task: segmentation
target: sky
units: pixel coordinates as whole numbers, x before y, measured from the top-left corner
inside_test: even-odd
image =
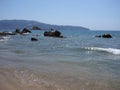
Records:
[[[66,25],[81,26],[89,28],[93,30],[120,30],[120,0],[0,0],[0,20],[11,20],[15,19],[22,20],[33,20],[45,23],[59,25]]]

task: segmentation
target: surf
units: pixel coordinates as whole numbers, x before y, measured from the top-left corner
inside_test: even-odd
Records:
[[[85,47],[86,50],[97,51],[101,51],[110,53],[116,55],[120,55],[120,49],[112,48],[107,48],[95,47]]]
[[[0,36],[0,41],[8,41],[10,38],[10,36]]]

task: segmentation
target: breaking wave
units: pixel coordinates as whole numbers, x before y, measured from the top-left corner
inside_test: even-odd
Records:
[[[0,41],[7,41],[11,38],[10,37],[4,36],[2,37],[0,37]]]
[[[95,50],[100,51],[102,51],[114,54],[115,55],[120,55],[120,49],[112,48],[106,48],[94,47],[87,47],[84,49],[88,50],[97,51]]]

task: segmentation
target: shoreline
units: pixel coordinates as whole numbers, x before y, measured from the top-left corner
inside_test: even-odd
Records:
[[[32,74],[29,76],[27,76],[27,73],[22,75],[22,73],[25,73],[22,71],[17,70],[19,71],[17,71],[13,69],[14,70],[6,69],[2,68],[2,70],[0,67],[0,90],[62,90],[64,89],[60,89],[57,85],[54,84],[56,83],[53,83],[44,79],[40,78],[38,79],[37,77],[36,80],[32,78],[34,78],[34,76],[32,76]],[[21,76],[20,74],[21,72]]]
[[[51,38],[42,36],[34,36],[40,40],[37,42],[31,42],[30,38],[37,34],[36,30],[33,35],[17,36],[10,37],[7,41],[1,41],[0,48],[0,90],[120,90],[120,78],[119,80],[120,74],[120,57],[119,52],[120,54],[119,45],[119,33],[114,32],[111,34],[115,36],[115,38],[109,39],[101,39],[93,37],[96,35],[101,35],[99,34],[103,32],[82,32],[78,31],[78,33],[71,31],[64,31],[63,29],[64,36],[68,36],[68,38],[64,39]],[[40,32],[39,34],[43,33],[44,32]]]
[[[36,72],[29,70],[24,69],[26,68],[21,69],[11,68],[0,68],[0,90],[74,90],[92,90],[118,90],[120,88],[119,85],[120,81],[115,81],[111,79],[112,80],[104,79],[98,79],[92,78],[90,79],[88,74],[88,78],[82,78],[75,77],[71,75],[64,74],[52,76],[51,74],[42,72]]]

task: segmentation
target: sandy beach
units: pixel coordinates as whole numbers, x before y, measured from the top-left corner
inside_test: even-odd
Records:
[[[117,89],[119,86],[119,82],[115,84],[111,82],[109,82],[105,80],[90,80],[83,78],[80,80],[81,79],[76,79],[71,76],[72,75],[67,76],[64,74],[65,76],[60,77],[59,75],[53,78],[51,75],[44,74],[42,73],[38,75],[35,75],[35,72],[34,74],[30,74],[31,72],[29,73],[30,75],[29,76],[27,72],[21,71],[23,70],[7,69],[2,69],[4,68],[0,69],[0,90],[74,90],[72,89],[77,90],[119,90]],[[59,79],[56,78],[59,77]]]
[[[26,79],[21,79],[21,77],[18,77],[17,72],[13,70],[5,69],[0,69],[0,90],[64,90],[62,89],[61,89],[56,85],[51,82],[48,81],[48,82],[43,79],[40,80],[40,82],[36,81],[37,80],[31,80],[31,81],[27,79],[25,80]],[[32,77],[30,78],[32,79]]]
[[[31,34],[27,35],[5,36],[8,39],[3,39],[0,43],[0,90],[120,90],[120,59],[119,38],[120,32],[109,32],[116,36],[114,37],[116,38],[108,39],[99,39],[92,36],[98,35],[104,32],[100,31],[90,31],[82,32],[77,30],[75,31],[70,31],[62,30],[63,34],[68,37],[66,38],[58,38],[46,37],[42,36],[43,31],[39,32],[40,36],[35,37],[39,40],[36,42],[31,42],[30,38],[36,34],[34,33],[38,33],[37,31]],[[117,44],[112,44],[115,43]]]

